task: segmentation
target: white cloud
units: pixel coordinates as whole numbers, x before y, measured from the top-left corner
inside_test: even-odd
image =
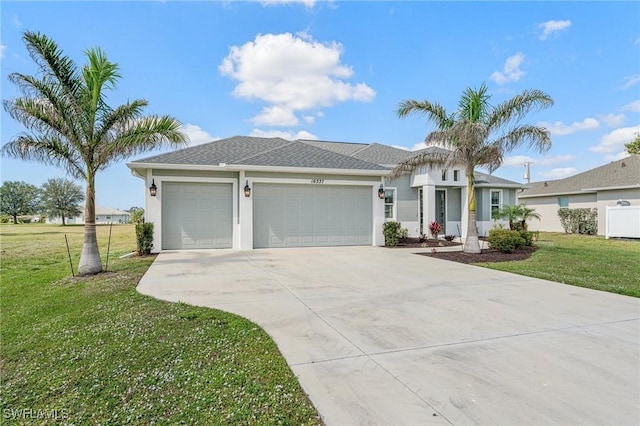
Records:
[[[551,35],[558,32],[565,30],[571,26],[571,20],[563,20],[559,21],[553,20],[549,20],[538,25],[538,28],[542,30],[538,36],[540,40],[545,40]]]
[[[14,25],[16,28],[20,28],[22,25],[22,23],[19,18],[18,15],[14,14],[12,18],[12,21]]]
[[[621,108],[623,111],[640,112],[640,100],[635,100],[637,101],[633,101],[627,104]]]
[[[574,155],[566,154],[562,155],[546,156],[538,159],[528,156],[519,155],[513,156],[505,157],[503,162],[503,166],[510,167],[522,167],[527,161],[537,166],[546,167],[569,162],[575,160]]]
[[[640,125],[636,126],[626,127],[616,129],[608,134],[603,136],[599,144],[590,148],[588,151],[602,153],[610,153],[623,150],[624,148],[624,144],[633,140],[640,131]]]
[[[258,137],[271,138],[279,137],[288,140],[305,139],[312,140],[316,140],[319,138],[317,136],[308,132],[304,131],[299,131],[295,133],[290,131],[268,130],[255,129],[251,132],[250,136]]]
[[[491,74],[490,79],[500,85],[505,84],[509,82],[514,82],[519,80],[526,74],[519,68],[526,56],[521,52],[519,52],[507,58],[504,65],[502,72],[496,71]]]
[[[556,168],[551,170],[547,172],[542,172],[538,174],[540,176],[544,178],[553,179],[559,179],[567,177],[573,175],[577,172],[577,168],[569,167],[567,168]]]
[[[605,155],[605,160],[610,161],[617,161],[630,156],[630,155],[632,155],[625,151],[623,151],[615,155],[609,154]]]
[[[259,115],[250,120],[256,125],[281,126],[296,126],[299,122],[298,118],[295,115],[290,109],[284,108],[277,106],[268,106],[270,107],[265,107]]]
[[[626,116],[623,114],[609,114],[605,116],[604,115],[599,117],[601,122],[603,122],[609,127],[618,127],[622,125],[623,125],[626,120]]]
[[[3,59],[4,57],[4,51],[6,50],[7,46],[2,44],[0,44],[0,59]]]
[[[625,77],[623,83],[620,87],[621,90],[625,90],[640,84],[640,74],[635,74],[637,75],[633,75]]]
[[[188,123],[181,125],[180,130],[188,135],[190,140],[189,146],[193,146],[221,139],[218,137],[214,137],[209,134],[198,126]]]
[[[570,125],[566,125],[558,121],[553,123],[547,122],[539,122],[538,125],[546,128],[553,135],[568,135],[578,131],[591,130],[599,128],[599,123],[596,119],[592,118],[587,118],[580,122],[574,122]]]
[[[295,4],[297,3],[302,4],[308,8],[312,8],[315,6],[316,0],[260,0],[260,3],[264,6],[274,6],[291,4]]]
[[[353,76],[354,72],[350,66],[341,63],[340,58],[343,51],[342,45],[336,42],[324,43],[316,42],[306,33],[295,35],[286,33],[259,35],[252,41],[240,46],[232,46],[228,55],[223,60],[219,68],[220,73],[239,81],[233,92],[236,97],[246,99],[258,99],[278,108],[279,113],[271,116],[274,122],[269,122],[269,114],[262,114],[254,119],[265,125],[280,125],[279,120],[284,116],[293,115],[297,112],[331,106],[339,102],[354,101],[370,102],[375,96],[375,91],[364,83],[353,84],[343,81]]]

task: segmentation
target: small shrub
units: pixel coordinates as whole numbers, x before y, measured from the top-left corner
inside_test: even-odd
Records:
[[[519,232],[506,229],[493,229],[489,231],[487,239],[491,248],[494,248],[504,253],[511,253],[520,248],[524,247],[526,241],[521,236]]]
[[[574,233],[594,235],[597,234],[597,209],[581,208],[569,209],[566,208],[557,210],[561,225],[566,233]]]
[[[147,222],[148,223],[137,224],[135,227],[136,235],[137,251],[140,256],[146,255],[150,254],[153,247],[153,223]]]
[[[451,242],[455,239],[455,235],[445,235],[444,238],[446,241]]]
[[[427,235],[425,233],[421,233],[419,236],[419,242],[421,243],[425,243],[427,240]]]
[[[401,228],[399,232],[399,239],[403,240],[408,238],[408,232],[409,232],[407,228]]]
[[[1,216],[0,217],[0,223],[11,223],[12,221],[12,217],[8,215],[3,215]]]
[[[438,221],[434,221],[429,224],[429,231],[433,238],[437,239],[439,233],[442,232],[442,225],[437,222]]]
[[[523,239],[525,242],[525,246],[532,246],[533,244],[534,236],[534,232],[527,231],[523,230],[518,230],[519,234]]]
[[[32,219],[30,218],[21,218],[20,217],[19,222],[25,224],[30,224]]]
[[[400,239],[401,227],[401,223],[394,221],[388,221],[383,224],[383,232],[385,240],[385,246],[393,247],[397,245]]]

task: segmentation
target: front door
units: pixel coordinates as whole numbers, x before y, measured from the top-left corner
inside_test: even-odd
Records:
[[[442,227],[442,234],[446,235],[446,190],[436,190],[436,198],[435,202],[436,212],[436,219]]]

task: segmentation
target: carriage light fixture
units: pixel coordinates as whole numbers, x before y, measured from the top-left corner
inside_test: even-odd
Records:
[[[250,197],[251,193],[251,189],[248,183],[248,181],[246,181],[246,183],[244,187],[244,193],[245,197]]]
[[[385,195],[385,190],[384,192],[383,184],[380,184],[380,186],[378,192],[378,196],[380,199],[384,199]]]
[[[156,196],[157,192],[157,187],[155,184],[154,178],[153,180],[152,178],[152,183],[150,187],[149,186],[150,195],[154,197]]]

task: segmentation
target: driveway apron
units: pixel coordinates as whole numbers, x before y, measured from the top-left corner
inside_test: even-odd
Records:
[[[222,250],[175,251],[161,253],[140,282],[137,291],[160,299],[220,309],[249,318],[270,334],[327,425],[363,425],[486,424],[639,425],[640,421],[640,299],[633,298],[415,255],[414,250],[371,247],[333,247],[242,251]]]

